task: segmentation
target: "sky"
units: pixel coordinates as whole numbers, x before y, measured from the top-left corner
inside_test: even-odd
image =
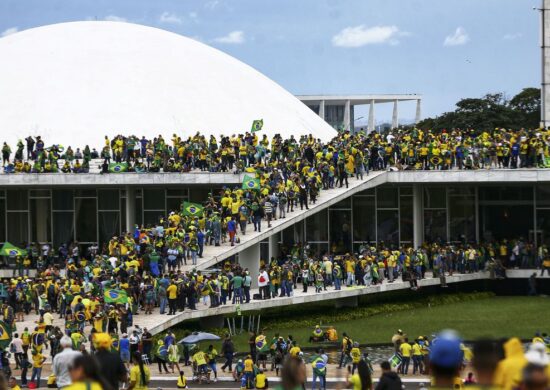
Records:
[[[434,116],[454,109],[455,102],[464,97],[479,97],[490,92],[502,92],[511,97],[523,88],[540,86],[540,38],[539,12],[532,7],[540,7],[540,0],[203,0],[0,0],[0,36],[31,28],[56,23],[81,20],[115,20],[152,26],[194,38],[219,49],[256,68],[294,94],[336,94],[417,93],[423,96],[422,117]],[[377,121],[391,118],[392,105],[376,107]],[[399,107],[401,118],[414,118],[415,108],[413,102]],[[356,118],[367,113],[368,107],[356,108]]]

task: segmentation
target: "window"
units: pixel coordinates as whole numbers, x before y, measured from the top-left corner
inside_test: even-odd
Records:
[[[328,242],[328,211],[325,209],[317,213],[306,219],[306,242]]]
[[[376,221],[375,198],[370,196],[355,196],[353,200],[353,225],[354,231],[353,233],[355,242],[371,242],[376,240]]]

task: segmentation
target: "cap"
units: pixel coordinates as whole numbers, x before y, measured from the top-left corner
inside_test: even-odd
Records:
[[[450,331],[446,331],[439,334],[437,338],[432,345],[430,355],[430,362],[437,366],[448,368],[458,367],[463,363],[463,352],[461,348],[461,341],[456,333]]]

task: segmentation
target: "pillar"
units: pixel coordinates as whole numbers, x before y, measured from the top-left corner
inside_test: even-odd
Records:
[[[416,105],[416,111],[415,120],[415,124],[419,123],[421,119],[421,99],[418,99]]]
[[[323,100],[320,101],[319,110],[319,115],[324,121],[325,119],[325,101]]]
[[[252,280],[252,288],[257,288],[257,281],[259,273],[260,261],[260,244],[259,242],[239,252],[238,257],[238,261],[243,269],[248,269]]]
[[[133,232],[135,223],[135,189],[127,185],[126,190],[126,213],[125,230],[128,232]]]
[[[277,233],[270,236],[269,235],[268,242],[268,249],[269,259],[265,259],[270,261],[272,257],[277,258],[279,255],[279,243],[280,233]]]
[[[397,128],[399,124],[398,121],[398,101],[399,100],[395,99],[393,105],[392,125],[392,129],[393,129]]]
[[[350,100],[347,100],[345,103],[344,114],[344,130],[350,130],[351,128],[351,104]]]
[[[373,100],[371,100],[369,109],[368,124],[368,131],[370,132],[375,131],[375,119],[374,114],[375,116],[374,109],[375,101]]]
[[[422,244],[424,235],[423,222],[423,212],[422,201],[423,197],[422,188],[418,183],[413,186],[413,244],[415,248],[419,248]]]

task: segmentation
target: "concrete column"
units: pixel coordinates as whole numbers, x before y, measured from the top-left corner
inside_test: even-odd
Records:
[[[397,128],[399,124],[398,119],[398,99],[394,100],[393,107],[392,124],[392,128]]]
[[[259,273],[260,261],[260,243],[257,243],[241,251],[238,255],[238,259],[239,263],[243,269],[248,269],[252,280],[252,288],[257,288],[257,281]]]
[[[351,128],[351,104],[350,100],[347,100],[345,103],[344,114],[344,130],[350,130]]]
[[[420,122],[421,118],[421,100],[419,99],[417,100],[416,109],[415,124],[419,122]]]
[[[272,235],[267,239],[269,240],[268,249],[269,259],[266,259],[266,261],[270,261],[272,257],[277,258],[279,255],[279,242],[280,233],[277,233]]]
[[[127,185],[126,190],[126,211],[125,230],[128,232],[133,232],[134,227],[135,223],[135,189]]]
[[[325,119],[325,101],[323,100],[320,101],[319,110],[319,115],[324,121]]]
[[[422,187],[418,184],[413,185],[413,244],[415,248],[419,248],[422,244],[424,236],[423,223],[423,218]]]
[[[373,100],[371,100],[369,109],[368,124],[368,132],[376,131],[375,130],[375,115],[374,111],[375,109],[374,104],[375,106],[375,101]]]

